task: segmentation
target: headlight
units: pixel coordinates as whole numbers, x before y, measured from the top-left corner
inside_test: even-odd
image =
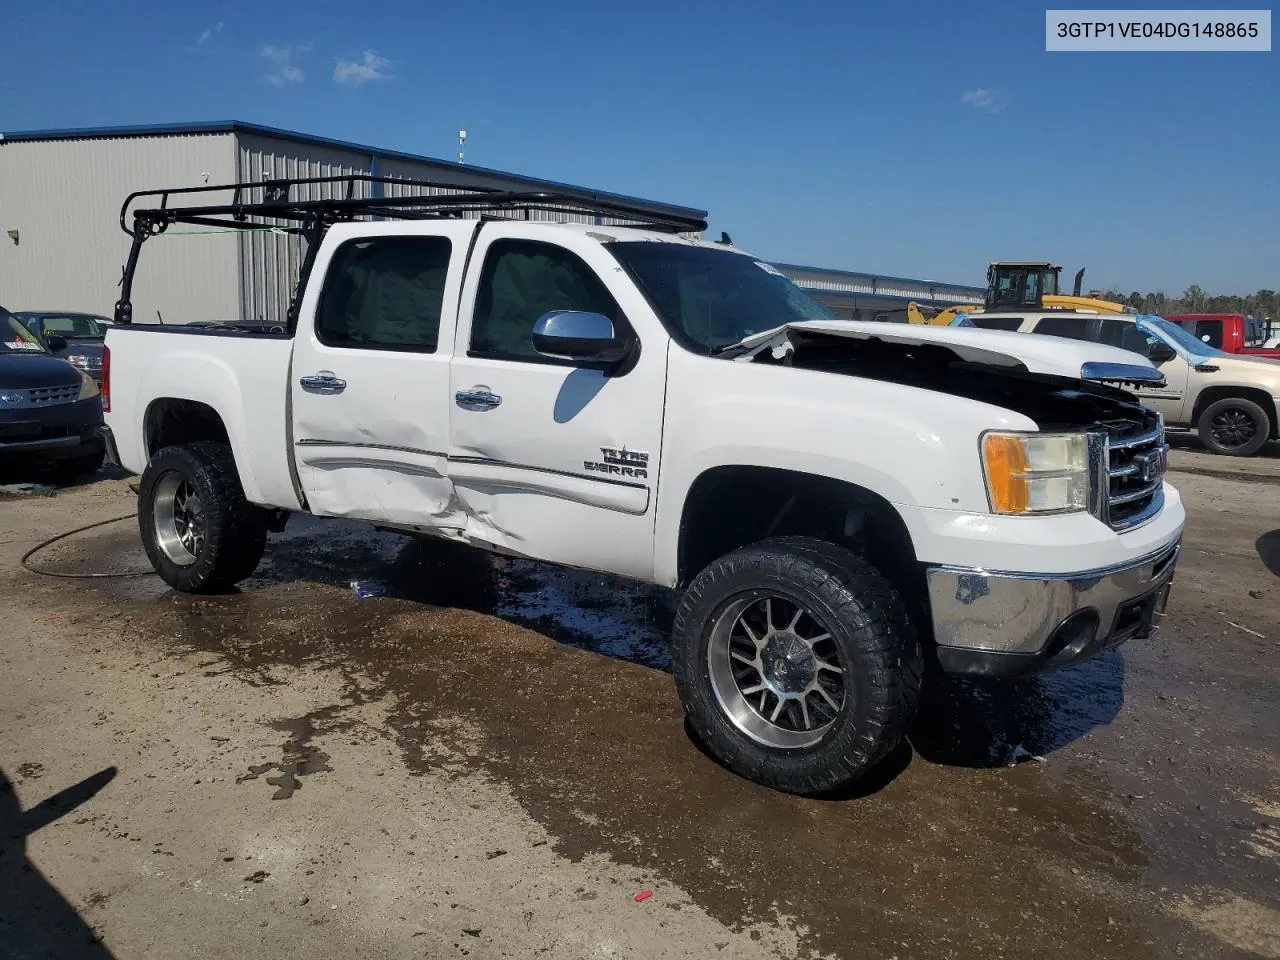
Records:
[[[66,357],[67,360],[74,366],[83,370],[89,368],[89,362],[88,357],[82,354],[73,354]]]
[[[1055,513],[1088,510],[1090,503],[1090,462],[1088,434],[1004,433],[988,432],[982,438],[982,454],[989,502],[993,512],[1003,514]]]
[[[96,382],[90,377],[82,373],[81,376],[81,382],[79,394],[77,400],[81,401],[99,396],[100,392]]]

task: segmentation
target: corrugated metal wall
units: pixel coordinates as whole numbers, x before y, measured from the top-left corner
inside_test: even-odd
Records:
[[[855,272],[836,271],[781,264],[777,268],[805,291],[819,295],[825,292],[842,295],[862,295],[916,300],[928,303],[979,304],[983,302],[983,289],[929,281],[890,277]]]
[[[378,157],[377,162],[377,176],[408,180],[429,180],[451,184],[456,189],[441,189],[429,187],[387,187],[384,196],[431,195],[462,190],[468,187],[481,187],[527,191],[539,190],[539,185],[513,177],[507,178],[461,170],[455,166],[437,165],[396,157]],[[511,212],[496,215],[535,222],[567,222],[621,226],[636,222],[615,218],[605,218],[577,213],[561,213],[549,211]]]
[[[240,133],[236,151],[238,180],[251,181],[368,174],[405,181],[401,184],[382,186],[383,196],[412,196],[462,192],[475,186],[529,191],[538,187],[522,179],[463,170],[451,165],[330,148],[278,138]],[[244,234],[240,240],[243,315],[246,319],[269,324],[285,323],[288,304],[297,283],[304,249],[299,236],[271,232],[266,222],[260,230]],[[537,222],[575,222],[625,226],[629,220],[535,210],[526,219]],[[314,185],[303,195],[316,199],[336,196],[337,185]],[[356,196],[368,196],[368,184],[358,184]],[[421,180],[447,184],[442,187],[423,185]],[[525,219],[524,213],[511,213],[514,218]]]
[[[230,134],[195,135],[0,142],[0,303],[11,309],[71,309],[110,315],[119,292],[118,284],[130,241],[120,229],[117,216],[123,199],[134,190],[200,184],[207,174],[210,183],[227,182],[235,176],[233,140]],[[145,244],[134,287],[135,320],[154,323],[159,310],[166,322],[237,317],[240,308],[236,238],[230,235],[191,237],[191,228],[177,228]],[[18,232],[16,244],[8,231]]]
[[[243,319],[268,324],[285,323],[288,304],[298,279],[303,251],[301,238],[296,235],[269,232],[265,225],[263,229],[242,234],[239,240]],[[241,133],[237,138],[236,161],[237,179],[242,182],[370,174],[370,155]],[[328,199],[339,195],[340,186],[320,184],[302,188],[292,196],[309,199]],[[368,196],[368,184],[358,184],[356,196]]]

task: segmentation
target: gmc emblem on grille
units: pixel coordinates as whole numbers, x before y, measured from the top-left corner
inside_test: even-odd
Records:
[[[1151,451],[1135,455],[1133,461],[1138,469],[1138,475],[1143,483],[1152,483],[1163,477],[1167,468],[1167,449],[1163,446]]]

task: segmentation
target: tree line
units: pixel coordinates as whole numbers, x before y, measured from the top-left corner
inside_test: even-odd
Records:
[[[1280,321],[1280,294],[1273,290],[1263,289],[1249,295],[1210,295],[1198,285],[1192,285],[1179,297],[1172,297],[1163,292],[1141,293],[1135,290],[1127,295],[1119,291],[1108,291],[1101,294],[1103,299],[1124,303],[1143,313],[1160,315],[1194,313],[1235,313],[1254,316],[1259,318],[1268,317]]]

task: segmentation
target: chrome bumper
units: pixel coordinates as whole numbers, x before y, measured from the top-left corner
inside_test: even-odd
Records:
[[[1148,636],[1164,613],[1181,541],[1173,541],[1147,557],[1119,566],[1075,574],[1040,574],[997,572],[945,566],[927,568],[927,581],[934,633],[942,667],[949,672],[1013,676],[1041,672],[1081,660],[1133,638]]]

